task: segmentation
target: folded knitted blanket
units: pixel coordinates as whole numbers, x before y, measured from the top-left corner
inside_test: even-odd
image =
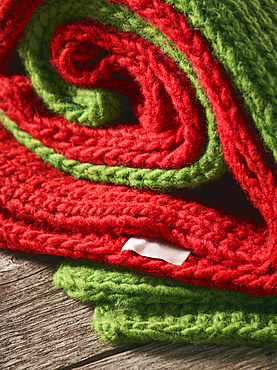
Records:
[[[31,252],[88,258],[173,278],[185,282],[264,295],[277,294],[276,141],[276,73],[277,69],[276,46],[277,2],[270,0],[233,1],[139,0],[34,0],[2,0],[0,7],[0,184],[0,247]],[[190,189],[216,181],[226,168],[247,195],[248,200],[260,213],[263,221],[259,224],[194,199],[190,190],[182,196],[159,193],[152,190]],[[191,254],[180,267],[158,259],[147,258],[130,251],[121,251],[131,235],[160,238],[189,250]]]
[[[184,285],[178,282],[164,278],[158,278],[148,275],[131,272],[126,269],[118,269],[99,263],[93,262],[66,260],[54,275],[53,281],[57,288],[63,288],[70,297],[84,301],[96,301],[96,306],[94,310],[92,326],[97,330],[103,339],[118,342],[145,342],[153,340],[160,341],[227,344],[232,345],[249,345],[275,347],[277,343],[277,296],[268,297],[252,296],[236,292]]]

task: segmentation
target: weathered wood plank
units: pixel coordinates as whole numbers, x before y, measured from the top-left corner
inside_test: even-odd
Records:
[[[93,306],[69,299],[62,291],[57,291],[52,284],[52,275],[56,268],[57,258],[42,256],[33,257],[29,255],[1,252],[1,270],[4,277],[0,292],[0,327],[1,334],[0,369],[52,369],[65,366],[114,349],[114,347],[98,340],[98,335],[89,328],[93,312]],[[115,353],[131,348],[130,346],[118,346]],[[5,270],[9,276],[5,277]]]
[[[196,370],[258,370],[262,369],[267,370],[272,370],[277,369],[277,350],[272,350],[249,347],[234,347],[210,345],[197,345],[159,344],[156,343],[134,349],[82,366],[77,368],[80,370],[96,369],[107,370],[113,369],[120,370],[130,369],[135,370],[155,370],[176,369],[181,370],[185,369]],[[62,369],[67,370],[67,368]]]
[[[60,257],[51,256],[45,255],[39,255],[24,253],[15,252],[8,250],[0,250],[0,286],[25,278],[51,266],[55,266],[63,259]]]

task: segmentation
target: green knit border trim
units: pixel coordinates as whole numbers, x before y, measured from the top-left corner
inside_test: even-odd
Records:
[[[117,166],[93,165],[89,163],[82,163],[76,160],[70,160],[52,149],[47,147],[26,132],[22,130],[7,116],[0,110],[0,118],[7,130],[11,132],[17,141],[22,144],[38,156],[44,161],[54,167],[63,171],[77,179],[86,179],[95,182],[102,182],[119,184],[124,185],[129,185],[136,188],[150,188],[154,190],[164,190],[170,187],[181,188],[185,186],[194,187],[199,185],[198,181],[199,177],[198,173],[190,173],[191,177],[186,181],[180,172],[181,170],[165,170],[157,169],[153,170],[149,169],[135,169],[122,166]]]
[[[93,320],[93,326],[105,340],[120,342],[146,342],[151,340],[181,342],[268,346],[277,346],[277,313],[276,308],[277,296],[264,297],[249,295],[232,291],[214,289],[185,285],[179,282],[165,278],[158,278],[146,274],[142,274],[123,268],[116,268],[102,263],[83,260],[75,260],[67,259],[60,267],[53,277],[53,281],[56,287],[63,288],[70,297],[84,301],[93,301],[97,302]]]

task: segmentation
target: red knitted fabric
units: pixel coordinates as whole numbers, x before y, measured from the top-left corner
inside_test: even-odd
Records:
[[[118,0],[111,2],[125,5],[163,32],[188,58],[206,92],[216,118],[217,128],[226,161],[234,177],[263,218],[264,223],[260,225],[190,200],[188,191],[185,198],[113,185],[93,183],[86,180],[78,180],[47,164],[18,142],[2,126],[0,133],[0,246],[22,251],[88,258],[125,266],[195,284],[236,290],[256,294],[268,295],[277,293],[277,256],[276,179],[270,155],[264,149],[248,115],[224,69],[213,55],[208,43],[197,30],[192,29],[183,15],[161,0]],[[112,89],[129,96],[136,121],[126,126],[121,122],[114,127],[94,129],[71,123],[49,111],[36,95],[27,76],[14,74],[9,65],[14,50],[30,17],[42,1],[5,0],[0,7],[0,58],[1,62],[0,93],[0,109],[25,132],[67,158],[96,164],[127,165],[134,167],[177,169],[194,162],[200,155],[205,135],[202,110],[189,80],[156,46],[135,35],[125,34],[96,22],[86,21],[65,25],[56,30],[51,42],[52,64],[67,81],[86,88],[95,86]],[[160,260],[146,258],[129,251],[120,252],[130,235],[139,235],[150,237],[160,237],[190,250],[192,255],[179,267]],[[117,54],[102,55],[91,67],[87,61],[100,52],[99,46]],[[86,45],[92,41],[96,46],[87,54]],[[152,90],[156,69],[159,69],[159,79]],[[125,78],[113,77],[120,72]],[[134,82],[128,82],[129,78],[139,83],[142,89]],[[162,87],[166,91],[160,100]],[[150,66],[145,74],[145,63]],[[136,60],[131,57],[135,50]],[[167,104],[169,94],[171,103]]]
[[[42,107],[26,77],[22,77],[20,83],[11,79],[2,80],[5,84],[5,88],[2,92],[2,108],[23,130],[31,133],[33,137],[70,159],[75,159],[85,162],[112,165],[120,164],[146,167],[151,168],[179,168],[192,163],[199,155],[204,139],[204,131],[200,119],[199,112],[201,108],[186,76],[180,72],[174,63],[160,52],[158,48],[142,39],[129,34],[120,37],[119,33],[97,24],[86,22],[86,24],[68,25],[57,30],[57,36],[52,43],[53,57],[52,62],[59,70],[61,74],[66,80],[84,87],[91,87],[96,84],[103,88],[113,89],[130,97],[135,115],[140,120],[140,124],[133,123],[128,125],[121,123],[114,127],[95,130],[67,122],[62,118],[54,115]],[[70,65],[72,49],[78,62],[83,59],[91,58],[95,50],[91,49],[90,54],[80,51],[79,44],[84,47],[87,41],[93,41],[99,45],[107,45],[112,50],[116,49],[117,53],[107,57],[97,66],[92,70],[87,68],[86,64]],[[112,75],[119,71],[119,67],[135,75],[144,90],[140,92],[135,84],[119,78],[111,79]],[[153,70],[163,68],[161,75],[161,82],[157,82],[154,92],[151,88],[156,77],[154,72],[150,70],[145,76],[145,65],[150,58]],[[18,101],[13,103],[7,99],[7,93],[12,90],[17,95],[25,108],[24,113],[17,108]],[[175,106],[179,107],[177,113],[169,103],[168,92],[160,98],[162,84],[166,87]],[[62,45],[70,42],[70,46],[64,50]],[[130,57],[135,51],[136,59]],[[70,134],[70,143],[65,142]],[[180,125],[183,121],[187,125]],[[30,118],[35,114],[35,119]]]

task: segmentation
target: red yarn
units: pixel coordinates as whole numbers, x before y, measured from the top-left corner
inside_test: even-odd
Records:
[[[199,107],[192,87],[190,82],[184,73],[180,71],[172,60],[161,52],[157,46],[136,35],[117,31],[110,27],[91,21],[84,21],[73,24],[63,25],[56,30],[51,44],[52,58],[52,64],[57,67],[61,76],[67,81],[85,88],[90,88],[96,86],[118,91],[131,97],[133,102],[133,111],[137,113],[137,118],[145,130],[157,132],[170,128],[179,127],[184,122],[188,125],[185,137],[187,142],[186,147],[194,147],[190,151],[193,158],[199,152],[200,148],[196,138],[200,135],[203,141],[203,130],[199,121],[198,112]],[[90,67],[84,62],[88,60],[94,60],[96,56],[103,48],[112,53]],[[134,83],[127,84],[126,79],[112,78],[114,74],[120,72],[127,77],[133,77],[140,87],[144,100],[140,98],[138,86]],[[130,95],[130,91],[135,90],[134,96]]]
[[[167,276],[186,282],[223,288],[229,288],[256,294],[277,294],[276,280],[277,275],[267,268],[268,256],[266,243],[269,233],[266,226],[258,227],[251,223],[199,204],[168,195],[116,186],[90,183],[82,180],[77,180],[53,168],[39,159],[7,134],[5,130],[1,130],[0,182],[1,190],[0,243],[1,247],[29,252],[46,253],[66,256],[83,257],[138,269],[160,276]],[[138,234],[150,237],[159,237],[189,249],[193,252],[182,266],[175,266],[159,260],[151,260],[128,251],[120,251],[129,236]]]
[[[137,1],[133,0],[119,0],[113,2],[124,4],[158,28],[184,52],[197,72],[198,79],[204,88],[212,106],[224,152],[225,158],[238,182],[266,221],[266,226],[259,226],[208,207],[172,196],[114,186],[94,184],[72,178],[44,163],[8,135],[3,128],[0,132],[0,208],[0,246],[24,251],[90,258],[134,268],[161,276],[167,276],[190,283],[237,290],[255,294],[277,294],[277,274],[276,270],[277,254],[276,181],[273,172],[268,164],[235,93],[221,66],[213,57],[205,41],[196,30],[191,29],[184,17],[162,1],[154,0]],[[57,151],[68,150],[65,141],[68,131],[77,140],[79,133],[93,135],[92,130],[67,123],[65,130],[61,127],[64,121],[48,112],[35,96],[26,76],[1,77],[0,106],[21,127],[51,147],[56,145]],[[152,237],[160,237],[191,250],[192,254],[181,266],[175,266],[159,260],[151,260],[128,251],[120,252],[123,245],[129,236],[137,234]],[[64,27],[63,33],[73,36],[73,42],[78,42],[78,33],[81,28],[80,37],[96,37],[98,31],[102,37],[111,37],[117,40],[118,32],[96,24],[80,24]],[[18,30],[11,30],[8,25],[4,25],[0,35],[0,40],[10,39],[1,45],[0,56],[7,55],[16,42],[25,23],[19,20]],[[95,72],[89,72],[90,83],[98,82],[97,74],[101,69],[101,64],[110,63],[113,68],[127,68],[124,62],[108,55],[99,65]],[[71,71],[75,64],[68,71],[59,65],[63,57],[55,53],[61,41],[57,36],[53,41],[54,63],[69,81],[72,77]],[[17,3],[17,19],[20,9],[24,10],[29,1],[9,1],[0,10],[0,22]],[[162,55],[165,65],[164,80],[169,81],[172,63]],[[36,1],[25,14],[28,18],[40,2]],[[132,47],[133,36],[127,35],[126,47]],[[140,66],[136,66],[135,75],[143,80]],[[189,102],[192,95],[191,88],[186,81]],[[58,132],[62,134],[55,140],[61,144],[54,144],[53,138]],[[191,105],[192,116],[196,118],[195,107]],[[174,72],[178,82],[185,81]],[[46,135],[40,128],[45,124]],[[77,83],[82,85],[83,81],[76,79]],[[15,104],[10,96],[17,99]],[[89,136],[93,146],[93,136]],[[91,35],[92,28],[96,36]],[[79,67],[74,71],[83,71]],[[135,98],[140,99],[135,91]],[[84,144],[89,148],[89,141]]]
[[[8,68],[7,61],[17,44],[19,39],[22,35],[26,26],[28,23],[33,13],[38,6],[44,2],[44,0],[2,0],[0,6],[0,58],[1,62],[0,67],[0,76],[4,71],[6,72]]]
[[[137,36],[116,31],[111,28],[87,21],[86,24],[79,22],[74,25],[68,25],[58,28],[51,45],[53,56],[52,63],[56,65],[63,77],[70,82],[76,83],[84,87],[92,87],[96,85],[104,88],[113,89],[130,97],[139,124],[129,124],[123,123],[115,124],[108,128],[101,128],[94,130],[71,123],[45,109],[40,100],[36,98],[35,94],[28,79],[22,75],[20,82],[18,77],[0,79],[1,90],[0,95],[1,109],[25,131],[30,133],[44,144],[69,158],[96,164],[116,165],[120,164],[146,168],[167,168],[178,169],[192,163],[199,155],[204,141],[204,130],[200,120],[201,108],[195,97],[195,93],[187,77],[178,70],[177,66],[154,45]],[[75,51],[86,47],[85,59],[91,57],[87,52],[89,42],[91,47],[93,43],[116,52],[103,59],[93,71],[75,62],[83,57],[79,54]],[[113,74],[120,71],[126,71],[137,80],[141,87],[143,100],[136,84],[126,85],[123,79],[112,79]],[[17,96],[16,102],[9,98],[11,93]],[[70,58],[73,49],[75,58]],[[128,55],[135,55],[135,58]]]

